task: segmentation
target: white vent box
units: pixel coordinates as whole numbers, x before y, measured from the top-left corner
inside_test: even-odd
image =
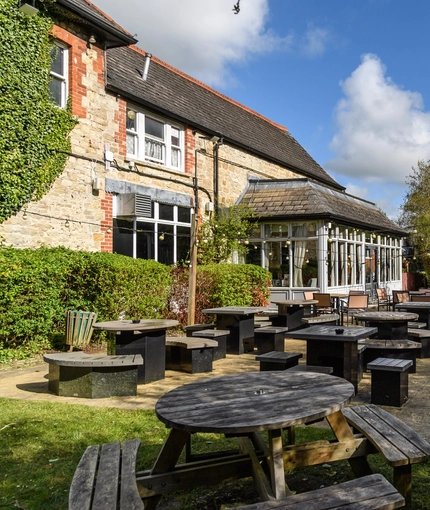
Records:
[[[142,195],[134,193],[127,193],[118,195],[117,200],[117,216],[127,216],[152,217],[152,202],[150,196]]]

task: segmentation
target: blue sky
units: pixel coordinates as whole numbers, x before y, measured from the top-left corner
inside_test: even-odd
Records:
[[[236,0],[121,0],[95,0],[95,4],[140,40],[138,46],[271,119],[287,127],[291,133],[320,165],[352,194],[374,202],[392,218],[396,218],[407,188],[405,180],[419,160],[430,161],[430,121],[428,24],[430,20],[430,1],[417,0],[240,0],[240,14],[236,15],[231,11]]]

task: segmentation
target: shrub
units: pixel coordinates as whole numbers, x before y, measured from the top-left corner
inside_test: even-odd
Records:
[[[9,247],[0,249],[0,347],[28,348],[32,351],[42,348],[50,348],[58,336],[64,337],[65,310],[81,309],[98,312],[98,320],[116,320],[120,311],[126,311],[126,317],[157,318],[162,317],[167,306],[167,300],[171,284],[170,268],[152,260],[134,259],[117,254],[75,251],[64,248],[15,249]]]
[[[271,281],[270,272],[258,266],[252,265],[213,264],[197,267],[196,288],[195,323],[211,322],[211,318],[200,311],[206,308],[225,306],[267,306],[269,301],[269,285]],[[168,317],[179,321],[182,327],[187,324],[188,312],[188,286],[189,272],[187,268],[174,268],[173,273],[173,283],[171,292],[168,299],[169,303]]]

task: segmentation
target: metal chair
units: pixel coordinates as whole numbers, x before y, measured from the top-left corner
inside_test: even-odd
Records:
[[[318,302],[315,306],[315,315],[318,315],[328,313],[334,313],[334,309],[332,305],[331,297],[329,293],[313,293],[313,299],[318,301]]]
[[[341,319],[343,324],[345,310],[347,315],[346,323],[348,324],[350,315],[353,322],[354,314],[362,312],[367,311],[368,307],[368,303],[369,297],[367,294],[349,294],[347,305],[344,305],[342,309]]]
[[[97,313],[93,312],[77,311],[66,311],[66,321],[65,344],[69,346],[69,351],[73,351],[73,347],[77,347],[80,348],[89,344],[93,330],[93,325],[96,321]]]
[[[395,305],[399,303],[406,302],[410,301],[410,298],[409,291],[405,290],[393,290],[393,295],[392,306],[394,311],[395,309]]]
[[[378,305],[378,310],[379,312],[380,308],[385,306],[387,311],[392,307],[390,295],[389,297],[385,288],[378,288],[377,290],[376,288]]]

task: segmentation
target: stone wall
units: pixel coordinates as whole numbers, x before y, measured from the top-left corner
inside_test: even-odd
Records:
[[[192,126],[185,126],[185,172],[180,172],[166,169],[157,165],[137,161],[131,170],[126,157],[126,100],[107,92],[104,85],[105,61],[101,42],[89,46],[88,41],[91,32],[84,33],[79,27],[62,25],[54,27],[54,36],[69,47],[69,93],[71,98],[72,112],[80,121],[71,133],[72,153],[61,176],[56,180],[48,193],[39,202],[32,202],[16,216],[9,219],[0,225],[0,235],[8,245],[19,247],[60,246],[91,251],[112,251],[112,212],[114,195],[105,192],[105,178],[128,182],[132,186],[143,185],[188,195],[194,198],[195,192],[193,186],[196,167],[196,150],[198,184],[207,191],[199,191],[199,204],[202,212],[207,201],[214,201],[215,169],[214,146],[207,133],[195,131]],[[226,142],[218,146],[218,174],[219,206],[234,204],[247,185],[247,177],[276,178],[301,177],[298,175]],[[105,150],[112,151],[115,161],[109,164],[104,161]]]

